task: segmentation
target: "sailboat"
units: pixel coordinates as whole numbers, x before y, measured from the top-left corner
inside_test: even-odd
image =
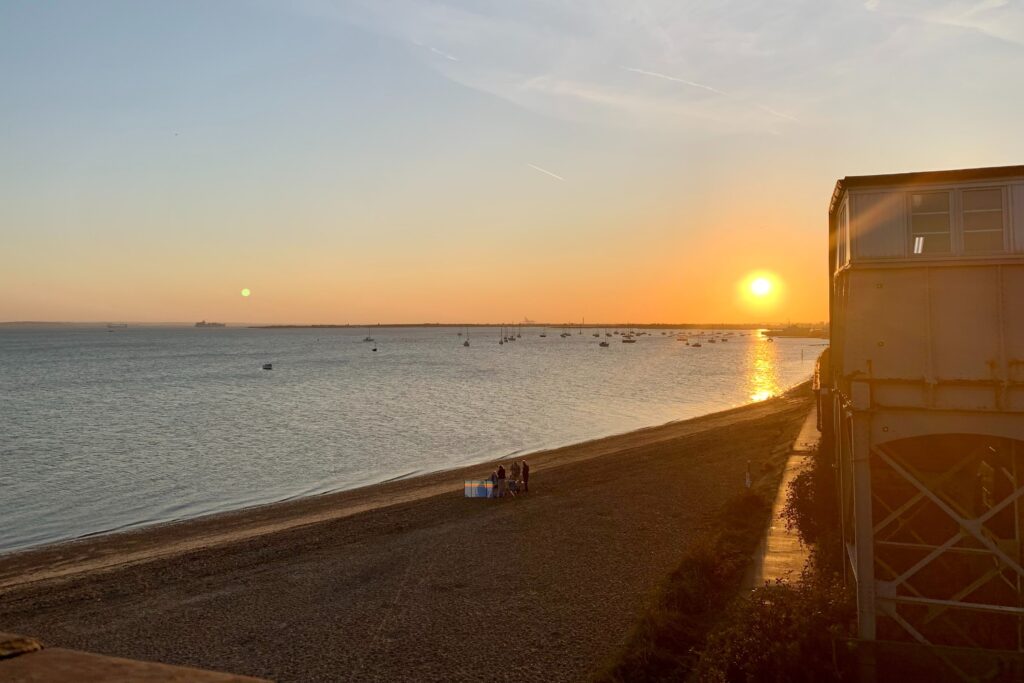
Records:
[[[470,335],[467,327],[465,333],[466,338],[463,343],[464,348],[465,347],[469,347],[470,345],[469,337]]]
[[[370,327],[367,327],[367,336],[361,341],[366,342],[374,342],[374,338],[370,335]]]

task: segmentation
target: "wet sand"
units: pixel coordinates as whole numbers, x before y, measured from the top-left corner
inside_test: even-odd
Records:
[[[290,681],[439,679],[576,680],[584,678],[620,645],[661,581],[679,561],[712,512],[741,489],[746,462],[783,461],[811,405],[811,391],[804,385],[782,397],[745,407],[531,455],[531,493],[510,500],[463,499],[462,479],[485,477],[494,466],[481,465],[354,490],[81,541],[0,557],[0,629],[37,636],[51,645]]]

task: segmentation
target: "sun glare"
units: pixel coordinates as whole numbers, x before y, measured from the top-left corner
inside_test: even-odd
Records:
[[[249,288],[243,288],[241,291],[241,296],[245,297],[249,297],[251,293]]]

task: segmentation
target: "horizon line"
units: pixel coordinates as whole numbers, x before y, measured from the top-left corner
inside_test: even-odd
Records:
[[[501,326],[516,327],[563,327],[584,328],[646,326],[668,327],[733,326],[739,327],[788,325],[799,326],[828,325],[829,320],[807,321],[762,321],[670,322],[606,322],[584,323],[564,321],[560,322],[541,321],[519,322],[412,322],[342,323],[277,323],[246,321],[203,321],[239,327],[289,327],[298,328],[321,327],[355,328],[368,327],[493,327]],[[197,322],[177,321],[88,320],[73,321],[65,320],[9,320],[0,322],[0,326],[61,325],[78,325],[82,326],[120,324],[147,326],[195,326]]]

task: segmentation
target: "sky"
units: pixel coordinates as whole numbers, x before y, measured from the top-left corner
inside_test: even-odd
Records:
[[[1024,2],[1008,0],[577,1],[249,0],[4,1],[0,8],[0,320],[304,323],[579,321],[691,322],[820,321],[827,313],[827,206],[836,178],[851,175],[1023,163]],[[770,296],[755,300],[741,292],[756,272],[775,283]]]

